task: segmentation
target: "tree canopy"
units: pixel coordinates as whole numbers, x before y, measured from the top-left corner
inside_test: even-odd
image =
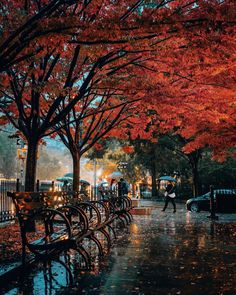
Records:
[[[234,154],[235,142],[235,32],[236,2],[231,0],[198,1],[178,0],[149,1],[141,0],[130,1],[96,0],[85,1],[67,0],[11,1],[5,0],[0,3],[1,32],[0,53],[0,124],[12,123],[27,141],[28,147],[26,178],[26,190],[33,189],[35,181],[37,148],[42,138],[82,120],[92,120],[95,127],[101,115],[116,108],[121,109],[124,105],[127,119],[126,126],[122,124],[112,132],[117,136],[123,137],[126,132],[129,137],[156,140],[156,134],[160,132],[173,132],[186,140],[185,152],[190,153],[207,145],[214,149],[215,155],[221,158],[229,153]],[[127,106],[131,103],[137,108],[131,112]],[[106,103],[100,103],[106,96]],[[115,120],[119,122],[118,115]]]

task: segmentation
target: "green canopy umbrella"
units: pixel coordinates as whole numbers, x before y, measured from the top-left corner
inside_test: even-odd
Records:
[[[111,178],[115,179],[123,177],[123,174],[119,171],[115,171],[108,175],[109,178]]]
[[[174,178],[170,176],[163,176],[159,177],[159,180],[163,180],[176,182],[178,181]]]
[[[66,181],[71,182],[73,181],[73,178],[69,177],[62,176],[64,177],[60,177],[56,179],[57,181],[64,182]]]
[[[73,178],[73,173],[68,173],[64,174],[64,177],[68,177]]]
[[[80,183],[82,184],[89,185],[91,184],[87,181],[82,179],[80,179]]]
[[[58,181],[65,182],[63,181],[73,182],[73,173],[68,173],[66,174],[62,177],[57,178],[56,180]],[[89,185],[91,184],[87,181],[86,180],[80,179],[80,183],[82,184]]]

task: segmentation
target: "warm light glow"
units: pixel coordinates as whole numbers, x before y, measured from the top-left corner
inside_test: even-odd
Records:
[[[201,249],[202,249],[206,247],[206,237],[205,236],[202,236],[198,237],[198,248]]]
[[[136,224],[132,224],[130,229],[132,233],[137,234],[139,231],[138,225]]]
[[[27,147],[23,147],[25,148],[17,149],[17,155],[18,159],[24,160],[25,158],[26,160],[27,152]]]

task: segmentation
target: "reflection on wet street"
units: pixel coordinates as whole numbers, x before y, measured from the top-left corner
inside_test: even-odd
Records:
[[[5,286],[0,292],[2,294],[141,294],[215,294],[236,294],[236,215],[219,214],[219,221],[213,222],[208,219],[208,213],[194,213],[186,212],[184,205],[178,205],[177,213],[173,214],[171,208],[161,213],[161,205],[149,202],[142,205],[149,208],[147,215],[135,215],[134,220],[129,228],[118,233],[118,240],[108,255],[101,259],[96,260],[94,269],[91,271],[81,270],[80,259],[78,255],[73,253],[69,256],[62,256],[59,261],[43,262],[35,264],[23,274]]]

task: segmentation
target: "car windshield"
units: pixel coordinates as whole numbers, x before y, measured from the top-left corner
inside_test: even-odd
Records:
[[[210,197],[210,192],[207,193],[201,196],[201,198],[204,197],[202,198],[209,197]]]

